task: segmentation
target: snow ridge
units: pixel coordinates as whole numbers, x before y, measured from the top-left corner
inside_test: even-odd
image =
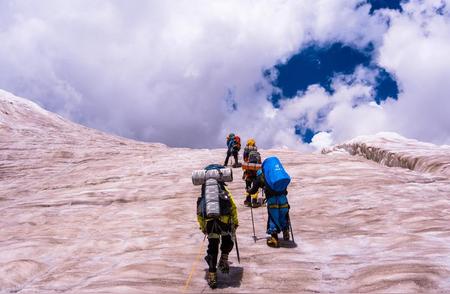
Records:
[[[450,176],[450,146],[446,145],[439,146],[430,143],[426,143],[411,139],[404,138],[398,134],[390,132],[382,132],[372,136],[361,136],[329,148],[322,149],[322,154],[327,154],[333,152],[344,150],[352,155],[359,155],[389,167],[400,167],[420,172],[439,173],[443,175]]]

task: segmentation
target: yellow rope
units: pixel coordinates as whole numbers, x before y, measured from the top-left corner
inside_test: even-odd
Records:
[[[204,243],[205,243],[206,235],[205,236],[202,243],[201,244],[199,252],[196,258],[196,259],[192,265],[191,271],[187,280],[186,281],[183,291],[184,294],[189,286],[192,276],[195,271],[196,266],[200,258],[203,251]]]

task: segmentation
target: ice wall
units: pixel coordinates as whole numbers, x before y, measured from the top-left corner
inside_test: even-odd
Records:
[[[389,132],[383,132],[372,136],[361,136],[330,148],[326,148],[322,150],[322,154],[327,154],[335,151],[344,150],[353,155],[359,155],[387,166],[392,167],[400,167],[423,172],[439,173],[450,177],[450,146],[446,145],[439,146],[429,143],[420,142],[416,140],[405,138],[395,133]]]

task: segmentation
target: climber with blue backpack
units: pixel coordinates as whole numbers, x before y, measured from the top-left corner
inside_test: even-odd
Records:
[[[209,268],[207,277],[208,285],[213,289],[217,287],[217,268],[223,273],[229,274],[229,267],[228,256],[236,242],[236,248],[239,261],[239,254],[236,241],[236,230],[239,225],[236,206],[231,193],[226,186],[226,182],[231,182],[233,179],[232,169],[223,166],[218,164],[210,164],[202,170],[193,171],[192,178],[193,185],[202,185],[201,195],[197,200],[197,220],[201,230],[208,238],[208,245],[207,254],[205,258]],[[221,257],[217,265],[220,242]]]
[[[233,156],[234,160],[233,167],[239,167],[238,157],[238,153],[241,148],[241,144],[240,137],[234,134],[235,133],[231,133],[227,136],[226,140],[227,148],[227,155],[224,164],[225,167],[226,165],[227,167],[230,156]]]
[[[251,188],[247,189],[248,194],[253,194],[257,192],[259,188],[262,188],[265,194],[268,213],[267,234],[271,236],[267,239],[267,245],[271,247],[279,247],[278,233],[282,232],[284,240],[288,241],[290,238],[289,234],[290,230],[289,210],[290,208],[287,197],[287,188],[291,180],[290,177],[284,169],[280,161],[277,157],[268,157],[262,164],[262,168],[257,172],[257,176],[252,183]]]

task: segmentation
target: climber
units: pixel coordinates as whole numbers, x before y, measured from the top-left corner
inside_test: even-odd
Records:
[[[238,153],[241,148],[241,146],[240,137],[234,134],[235,133],[230,133],[227,137],[226,141],[227,147],[227,155],[223,166],[227,166],[228,164],[229,157],[232,155],[234,159],[234,162],[233,167],[237,167],[239,166],[238,157]]]
[[[247,189],[248,194],[253,194],[257,192],[259,187],[264,190],[267,201],[268,218],[267,227],[267,234],[271,236],[267,240],[267,245],[271,247],[279,247],[278,233],[283,232],[283,240],[289,240],[289,207],[287,196],[288,193],[286,189],[289,184],[291,179],[284,169],[281,163],[277,157],[270,157],[265,159],[262,165],[262,169],[257,172],[257,177],[252,181],[251,188]]]
[[[232,181],[232,170],[223,166],[216,164],[212,164],[205,167],[205,175],[209,175],[208,171],[212,171],[217,170],[215,178],[211,176],[205,176],[206,179],[202,182],[202,194],[197,201],[197,219],[200,226],[200,230],[208,236],[208,247],[205,259],[209,267],[207,280],[210,287],[217,288],[217,268],[223,273],[229,273],[229,267],[228,256],[233,248],[234,243],[232,238],[239,224],[238,219],[236,206],[231,193],[226,186],[225,181]],[[217,262],[220,242],[221,257],[217,266]]]
[[[261,165],[261,156],[258,150],[254,139],[252,138],[248,140],[247,139],[247,143],[244,149],[243,157],[244,163],[251,163]],[[255,165],[248,165],[244,164],[242,167],[244,171],[242,177],[245,182],[246,186],[246,190],[250,188],[252,183],[256,177],[257,171],[260,168]],[[258,201],[258,189],[255,194],[250,194],[246,191],[246,198],[244,202],[244,206],[251,206],[255,208],[260,206],[260,203]]]

